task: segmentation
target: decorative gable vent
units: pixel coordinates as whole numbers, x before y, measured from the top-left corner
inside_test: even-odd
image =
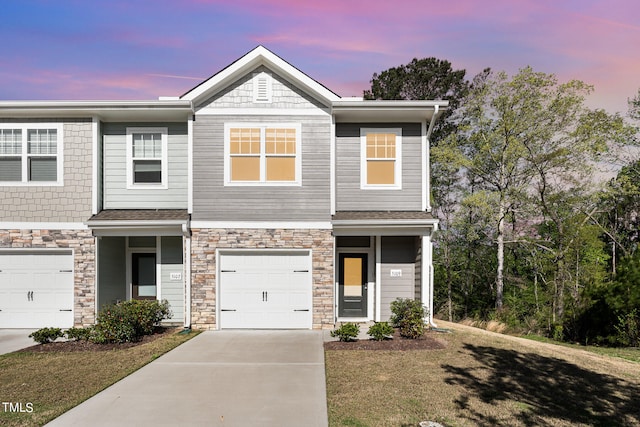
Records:
[[[253,75],[253,101],[256,103],[268,103],[272,102],[272,77],[270,74],[263,72]]]

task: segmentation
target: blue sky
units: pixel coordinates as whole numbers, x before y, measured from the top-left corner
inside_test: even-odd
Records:
[[[466,69],[469,78],[486,67],[513,73],[528,65],[539,71],[556,74],[561,81],[579,79],[595,86],[595,91],[588,101],[591,106],[626,113],[627,98],[634,96],[640,87],[640,3],[636,0],[450,0],[446,2],[427,0],[264,0],[232,1],[204,0],[109,0],[3,0],[0,16],[0,100],[91,99],[155,99],[159,96],[180,95],[261,43],[301,70],[342,96],[360,96],[369,85],[372,74],[410,61],[414,58],[434,57],[449,60],[455,69]]]

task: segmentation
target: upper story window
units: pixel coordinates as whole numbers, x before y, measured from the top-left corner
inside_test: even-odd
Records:
[[[225,185],[301,185],[301,158],[300,154],[301,136],[301,126],[297,124],[225,124]]]
[[[402,184],[401,179],[402,175],[401,150],[401,129],[361,129],[361,188],[366,189],[402,189]]]
[[[155,189],[167,189],[167,181],[168,162],[167,158],[168,132],[167,128],[127,128],[127,188],[132,189],[144,188]]]
[[[0,125],[0,185],[63,185],[62,124],[56,123],[54,124],[6,124]]]

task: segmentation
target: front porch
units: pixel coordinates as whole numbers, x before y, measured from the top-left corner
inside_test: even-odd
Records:
[[[128,211],[105,211],[93,216],[87,223],[97,238],[96,261],[97,266],[96,281],[96,311],[105,306],[132,299],[168,300],[174,316],[164,322],[168,324],[180,324],[189,325],[187,303],[185,299],[188,274],[185,259],[189,251],[188,217],[184,211]]]
[[[338,212],[333,218],[335,241],[335,270],[336,322],[357,322],[388,321],[391,315],[390,303],[398,298],[407,298],[421,301],[428,311],[427,322],[432,324],[433,302],[433,278],[431,237],[437,226],[437,221],[428,212]]]

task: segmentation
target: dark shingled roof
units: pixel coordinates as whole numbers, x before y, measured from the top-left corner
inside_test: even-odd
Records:
[[[340,221],[385,220],[433,220],[434,218],[430,212],[420,211],[340,211],[331,217],[333,221]]]
[[[93,216],[89,219],[89,222],[94,221],[186,221],[190,218],[186,209],[160,209],[140,210],[118,209],[116,210],[104,210]]]

